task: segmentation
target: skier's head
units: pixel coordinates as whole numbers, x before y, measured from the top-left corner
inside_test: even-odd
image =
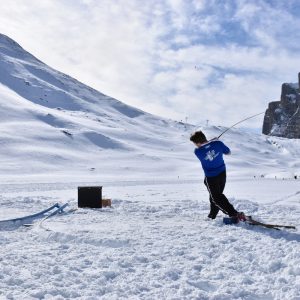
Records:
[[[190,140],[191,141],[196,144],[202,144],[206,142],[207,142],[207,141],[206,137],[202,131],[197,131],[195,132],[191,135]]]

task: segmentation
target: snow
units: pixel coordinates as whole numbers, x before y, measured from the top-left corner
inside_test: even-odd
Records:
[[[40,227],[23,227],[13,231],[2,231],[0,242],[2,251],[1,273],[2,277],[0,285],[1,295],[8,298],[31,299],[68,299],[72,298],[91,299],[265,299],[298,299],[300,283],[300,251],[300,234],[296,231],[274,231],[243,224],[235,226],[223,225],[221,215],[214,221],[207,221],[206,216],[208,209],[207,193],[200,183],[170,182],[160,184],[131,182],[130,184],[106,184],[103,192],[113,198],[113,208],[97,209],[79,209],[73,212],[50,218]],[[287,181],[263,179],[236,180],[229,180],[226,192],[233,204],[248,213],[272,222],[299,225],[299,182],[291,180]],[[77,208],[76,183],[59,186],[55,184],[32,185],[29,192],[27,185],[9,185],[10,190],[1,197],[1,209],[30,210],[39,210],[59,199],[68,201],[72,208]]]
[[[50,218],[41,223],[37,220],[29,227],[21,226],[1,227],[0,299],[192,299],[227,300],[238,299],[255,300],[275,299],[300,300],[300,234],[299,230],[300,202],[300,141],[266,136],[233,128],[221,137],[231,149],[233,155],[226,157],[228,180],[225,193],[236,208],[262,221],[298,226],[296,230],[277,231],[243,224],[224,226],[221,213],[214,221],[207,219],[209,204],[200,163],[193,154],[194,148],[188,138],[195,129],[203,129],[209,139],[217,136],[226,129],[220,126],[206,126],[198,127],[154,116],[110,98],[43,64],[7,37],[0,35],[0,111],[1,115],[0,140],[1,177],[0,220],[10,219],[36,213],[56,203],[70,203],[64,213]],[[77,186],[103,186],[103,197],[112,199],[112,207],[100,209],[77,209]]]

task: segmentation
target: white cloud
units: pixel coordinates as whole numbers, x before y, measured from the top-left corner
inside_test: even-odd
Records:
[[[156,114],[182,119],[188,116],[190,121],[211,120],[218,124],[229,125],[250,113],[254,113],[266,109],[269,101],[279,99],[281,82],[296,82],[299,69],[299,41],[300,23],[296,13],[287,9],[295,9],[290,0],[290,6],[279,5],[278,2],[258,0],[250,3],[244,0],[228,1],[201,1],[167,0],[163,1],[117,0],[83,0],[79,1],[33,0],[29,3],[25,0],[6,1],[0,2],[0,32],[11,36],[26,49],[48,64],[107,94],[127,103]],[[249,126],[261,126],[261,120],[253,120]]]

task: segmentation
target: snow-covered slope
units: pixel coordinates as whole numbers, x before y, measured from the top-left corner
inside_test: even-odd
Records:
[[[181,135],[185,133],[186,127],[181,123],[159,118],[124,104],[89,87],[66,75],[52,69],[35,58],[6,36],[0,35],[0,91],[1,115],[5,116],[1,122],[3,153],[4,174],[10,174],[22,173],[27,175],[52,171],[56,172],[69,170],[70,174],[78,173],[84,176],[88,176],[90,170],[105,177],[110,177],[108,173],[117,174],[122,170],[147,172],[151,175],[151,169],[157,170],[162,167],[166,167],[163,157],[168,153],[168,157],[182,155],[182,146],[177,145]],[[167,161],[170,172],[175,169]],[[147,171],[143,164],[148,162]],[[160,167],[154,167],[160,161]]]
[[[4,35],[0,35],[0,75],[1,151],[1,180],[50,180],[54,173],[65,178],[67,173],[68,180],[127,180],[139,178],[141,174],[158,180],[179,178],[184,179],[198,178],[202,176],[199,163],[193,155],[193,146],[189,141],[189,134],[197,128],[192,126],[154,116],[109,97],[46,65],[21,48],[17,43]],[[233,149],[233,156],[228,158],[229,172],[239,175],[256,176],[289,172],[289,177],[299,173],[299,142],[266,137],[231,129],[224,137],[224,141]],[[213,127],[203,127],[209,139],[217,136],[225,128]]]

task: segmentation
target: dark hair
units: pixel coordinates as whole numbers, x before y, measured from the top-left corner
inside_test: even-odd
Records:
[[[203,144],[202,143],[208,142],[207,141],[206,137],[202,131],[197,131],[191,135],[190,140],[191,141],[197,144],[199,143]]]

